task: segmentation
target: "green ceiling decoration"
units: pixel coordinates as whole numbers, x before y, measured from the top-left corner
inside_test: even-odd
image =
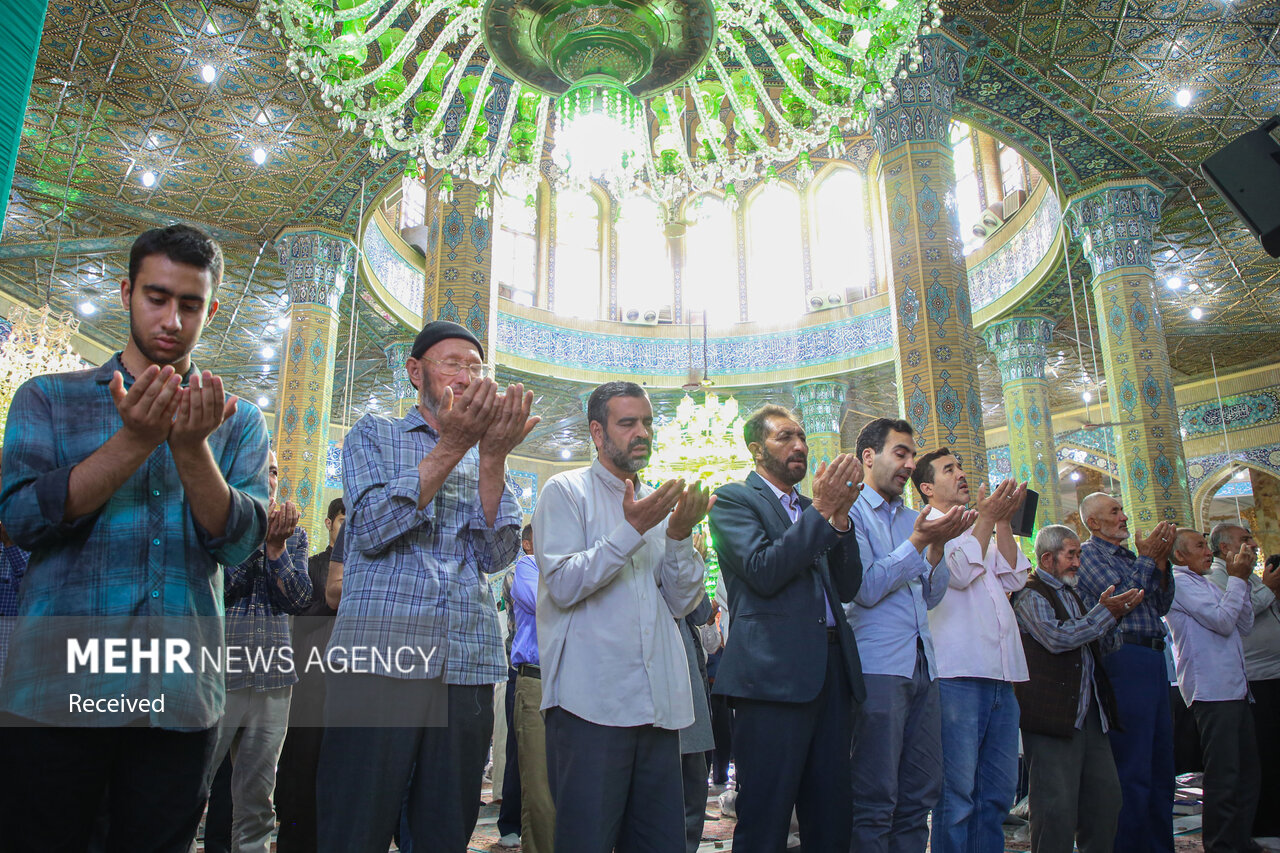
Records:
[[[28,97],[32,84],[46,8],[46,0],[10,0],[6,5],[5,38],[0,46],[0,237],[3,237],[3,224],[22,131]]]

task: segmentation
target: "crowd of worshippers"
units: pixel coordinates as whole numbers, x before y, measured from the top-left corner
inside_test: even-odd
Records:
[[[191,352],[218,307],[222,252],[203,232],[178,224],[139,236],[119,295],[131,329],[125,348],[100,368],[33,378],[14,394],[3,442],[0,569],[0,851],[172,851],[220,850],[278,852],[386,853],[394,837],[401,850],[465,853],[477,825],[488,755],[508,752],[499,845],[540,853],[692,853],[699,845],[710,784],[733,783],[737,853],[781,853],[795,824],[804,853],[1004,850],[1003,825],[1026,773],[1032,851],[1173,851],[1176,710],[1201,744],[1204,849],[1245,852],[1280,836],[1273,805],[1280,786],[1280,565],[1255,574],[1256,544],[1243,524],[1219,524],[1209,535],[1165,521],[1135,529],[1117,497],[1095,492],[1080,502],[1082,527],[1042,526],[1027,557],[1011,523],[1026,498],[1026,483],[971,484],[959,456],[942,447],[920,453],[910,422],[878,417],[863,426],[853,452],[813,465],[801,420],[784,407],[768,404],[745,418],[742,438],[755,470],[711,492],[696,482],[644,480],[654,441],[653,407],[643,387],[619,380],[596,387],[586,405],[595,462],[548,478],[527,525],[505,462],[537,423],[529,390],[494,382],[482,341],[464,325],[433,320],[418,333],[406,365],[418,399],[402,418],[367,413],[348,432],[341,451],[342,498],[328,504],[326,547],[313,553],[294,502],[277,500],[279,473],[261,411],[226,394],[221,378],[194,365]],[[505,686],[506,735],[494,739],[496,684]],[[308,403],[306,388],[296,388],[280,427]],[[722,578],[707,594],[708,540]],[[488,578],[506,570],[500,611]],[[320,484],[302,480],[290,492],[315,494]]]

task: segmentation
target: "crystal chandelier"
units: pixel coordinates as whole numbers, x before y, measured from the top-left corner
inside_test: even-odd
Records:
[[[755,466],[743,440],[743,424],[736,399],[731,397],[722,401],[714,393],[707,393],[701,405],[686,394],[678,405],[674,419],[658,427],[655,432],[653,453],[643,475],[648,482],[659,483],[672,478],[684,478],[687,483],[698,481],[712,489],[733,481],[743,479]]]
[[[55,315],[45,304],[37,310],[15,305],[9,312],[11,327],[8,337],[0,345],[0,436],[3,432],[13,395],[23,383],[37,375],[81,370],[86,364],[71,350],[71,340],[80,323],[70,311]]]
[[[802,174],[809,171],[808,154],[848,133],[865,131],[873,108],[894,92],[894,76],[904,76],[922,61],[917,36],[940,24],[938,0],[447,0],[262,0],[258,21],[288,46],[288,67],[305,80],[313,80],[345,131],[362,130],[375,157],[409,151],[414,174],[424,165],[485,186],[499,176],[519,190],[535,182],[548,132],[556,142],[553,158],[572,183],[603,178],[620,194],[643,188],[665,201],[765,174],[797,158]]]

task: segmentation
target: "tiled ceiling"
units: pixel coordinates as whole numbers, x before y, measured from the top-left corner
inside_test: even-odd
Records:
[[[400,162],[371,162],[358,135],[341,134],[313,88],[286,72],[284,48],[256,25],[257,0],[51,0],[48,11],[0,253],[0,290],[65,312],[91,302],[97,311],[82,317],[81,331],[109,348],[122,345],[128,322],[116,296],[132,238],[144,229],[181,219],[202,224],[223,241],[227,262],[220,309],[195,356],[202,365],[238,378],[235,390],[249,398],[275,396],[277,372],[261,348],[280,344],[268,327],[288,303],[272,239],[287,224],[316,224],[351,232],[365,202],[402,171]],[[1198,162],[1271,114],[1280,106],[1280,10],[1272,0],[1136,2],[1132,0],[956,0],[946,3],[947,28],[974,47],[956,112],[991,129],[1046,165],[1052,136],[1065,192],[1105,179],[1145,173],[1168,191],[1154,258],[1160,278],[1177,274],[1196,290],[1159,288],[1174,369],[1185,376],[1252,363],[1280,305],[1276,286],[1280,265],[1266,256],[1198,175]],[[384,316],[357,285],[349,285],[343,303],[333,411],[340,422],[395,399],[384,348],[407,334]],[[1083,298],[1087,264],[1072,265],[1082,341],[1077,350],[1067,281],[1062,271],[1021,307],[1051,312],[1060,321],[1052,359],[1057,403],[1070,406],[1079,400],[1081,364],[1093,373]],[[544,419],[526,449],[543,456],[584,458],[588,444],[580,413],[583,388],[554,379],[511,376],[532,382]],[[844,430],[854,432],[871,414],[897,411],[892,366],[851,376]],[[999,422],[999,378],[987,357],[981,370],[989,424]],[[789,388],[746,388],[737,395],[746,408],[767,398],[790,402]],[[1172,94],[1184,85],[1196,92],[1188,109],[1176,107]],[[679,392],[655,395],[660,416],[678,401]],[[206,63],[219,70],[211,85],[199,73]],[[268,152],[264,166],[251,159],[257,146]],[[139,178],[148,170],[158,178],[150,189]],[[1205,310],[1204,321],[1189,318],[1193,305]]]

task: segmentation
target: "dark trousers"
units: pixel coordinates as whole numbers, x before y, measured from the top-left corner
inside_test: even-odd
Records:
[[[115,728],[74,728],[26,725],[12,728],[14,717],[0,720],[0,848],[8,853],[36,851],[80,853],[88,848],[95,821],[106,793],[108,818],[105,848],[109,853],[188,853],[205,806],[208,768],[216,738],[216,728],[197,732],[179,732],[143,727]]]
[[[371,702],[388,703],[399,709],[428,705],[443,687],[438,680],[396,679],[380,675],[329,675],[325,710],[326,728],[318,770],[317,797],[320,853],[386,853],[409,786],[408,817],[414,843],[433,853],[463,853],[467,848],[479,813],[482,778],[493,726],[493,686],[447,686],[447,726],[338,727],[337,722],[358,718],[361,706]]]
[[[232,846],[233,803],[231,790],[233,770],[231,756],[229,752],[223,759],[211,782],[205,819],[204,844],[204,853],[230,853]]]
[[[685,853],[696,853],[700,843],[705,822],[708,793],[708,770],[704,751],[681,755],[681,761],[685,822]]]
[[[1169,686],[1164,654],[1149,648],[1126,644],[1104,658],[1104,664],[1114,690],[1119,717],[1119,727],[1109,733],[1121,787],[1123,803],[1116,836],[1115,853],[1173,853],[1172,814],[1175,786],[1172,714],[1169,704]]]
[[[1252,716],[1247,699],[1215,702],[1195,701],[1189,705],[1199,727],[1204,754],[1204,788],[1203,843],[1205,853],[1238,853],[1249,848],[1252,823],[1258,803],[1259,763]]]
[[[847,853],[850,847],[852,820],[852,781],[849,745],[852,737],[852,697],[839,646],[829,644],[825,682],[817,696],[809,702],[793,703],[733,699],[738,821],[734,831],[733,848],[736,853],[775,853],[785,849],[793,807],[797,814],[804,853]]]
[[[313,853],[318,846],[317,831],[316,790],[320,751],[325,729],[319,726],[290,726],[284,742],[279,763],[274,801],[280,823],[277,841],[277,853]]]
[[[1069,737],[1057,737],[1023,731],[1023,747],[1028,770],[1031,844],[1031,853],[1072,853],[1078,847],[1080,853],[1112,853],[1120,805],[1121,791],[1109,740],[1103,731],[1096,700],[1091,705],[1082,728]]]
[[[555,850],[559,853],[638,853],[673,853],[684,848],[683,802],[678,732],[648,726],[616,727],[593,724],[556,706],[545,712],[548,770],[556,813]]]
[[[521,835],[521,815],[522,809],[520,776],[516,732],[514,722],[514,711],[517,673],[515,669],[509,667],[509,677],[505,694],[506,740],[504,744],[493,744],[493,750],[504,749],[506,762],[502,789],[500,793],[502,800],[497,821],[497,828],[501,837],[510,834]]]
[[[733,724],[733,712],[727,697],[714,695],[710,697],[711,722],[715,746],[711,763],[711,777],[714,784],[723,785],[727,783],[729,766],[731,759]]]
[[[1255,702],[1251,705],[1260,766],[1260,785],[1258,791],[1258,803],[1266,805],[1257,809],[1252,830],[1253,837],[1280,837],[1280,810],[1274,807],[1280,803],[1280,679],[1269,680],[1250,681],[1250,686]]]

